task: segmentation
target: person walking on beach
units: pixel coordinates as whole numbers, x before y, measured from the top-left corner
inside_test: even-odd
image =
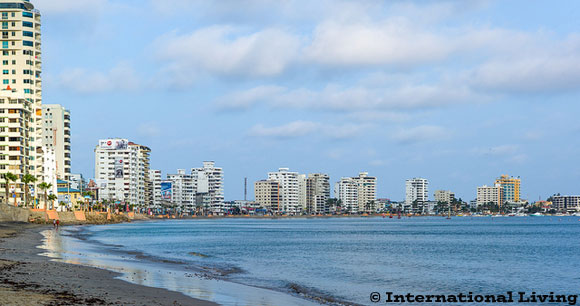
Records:
[[[57,219],[56,222],[56,228],[58,231],[60,220]]]
[[[56,229],[57,223],[56,225],[56,220],[57,219],[53,220],[53,228]]]

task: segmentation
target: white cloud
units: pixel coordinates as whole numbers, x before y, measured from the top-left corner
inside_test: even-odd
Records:
[[[439,126],[425,125],[409,128],[401,128],[397,130],[392,132],[389,136],[394,140],[402,144],[411,144],[423,142],[435,142],[447,139],[451,136],[451,132],[444,128]]]
[[[266,137],[282,139],[294,138],[312,135],[333,139],[346,139],[356,137],[369,127],[369,125],[360,125],[352,124],[336,125],[307,121],[295,121],[279,126],[267,127],[261,124],[256,125],[251,128],[248,133],[249,136],[258,137]]]
[[[357,66],[390,65],[401,66],[412,65],[444,59],[455,49],[454,42],[443,36],[419,29],[413,27],[411,23],[403,18],[396,18],[379,23],[342,24],[333,22],[327,22],[319,25],[314,31],[312,44],[306,48],[306,58],[323,65],[338,66]]]
[[[81,68],[74,68],[64,69],[62,73],[56,77],[49,77],[46,81],[67,90],[82,94],[90,94],[119,91],[134,91],[142,87],[142,81],[133,68],[129,64],[121,63],[105,72],[95,71],[91,71]]]
[[[173,33],[159,39],[156,44],[164,46],[158,52],[158,58],[167,63],[167,70],[172,73],[176,72],[188,75],[190,80],[192,75],[203,73],[225,77],[269,77],[278,75],[285,71],[290,63],[296,57],[299,46],[299,39],[295,36],[282,30],[273,28],[249,33],[244,33],[229,26],[213,26],[195,31],[189,34],[181,35]]]
[[[259,86],[243,91],[230,94],[220,98],[216,102],[219,109],[224,110],[246,110],[258,103],[263,102],[267,99],[280,93],[286,89],[280,86],[270,86],[262,85],[264,86]]]

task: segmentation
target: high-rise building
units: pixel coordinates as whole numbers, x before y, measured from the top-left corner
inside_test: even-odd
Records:
[[[9,172],[16,175],[19,179],[12,184],[14,188],[15,201],[21,204],[24,187],[21,181],[24,174],[31,174],[37,178],[37,182],[30,187],[36,190],[35,186],[44,180],[43,172],[44,164],[42,141],[42,106],[41,67],[41,19],[40,12],[34,9],[33,4],[26,0],[0,0],[0,11],[2,30],[2,36],[0,40],[2,45],[1,57],[2,65],[2,81],[0,93],[0,135],[0,174]],[[3,181],[0,190],[5,200]]]
[[[520,178],[511,177],[507,175],[503,175],[495,180],[495,185],[500,187],[500,201],[499,205],[502,205],[506,203],[520,203],[520,188],[521,182]]]
[[[434,194],[435,202],[440,202],[449,204],[452,203],[455,198],[455,194],[453,192],[444,190],[436,190]]]
[[[192,175],[188,173],[183,169],[178,169],[176,174],[167,174],[167,180],[172,182],[172,203],[180,208],[185,211],[193,211],[196,205],[195,201],[196,195],[194,180]]]
[[[306,211],[307,209],[307,176],[304,174],[298,174],[298,206],[301,210],[302,211]]]
[[[326,174],[314,173],[316,174],[309,174],[306,180],[306,211],[311,214],[312,213],[327,213],[328,211],[327,202],[330,197],[330,189],[329,176]]]
[[[358,201],[359,211],[373,212],[377,210],[378,206],[376,199],[376,177],[368,176],[368,172],[361,172],[358,177],[353,177],[353,180],[357,183],[358,193]]]
[[[268,210],[272,212],[277,213],[282,211],[281,200],[281,196],[280,192],[281,190],[279,181],[274,180],[261,180],[254,183],[254,189],[255,201],[259,206]]]
[[[358,213],[359,209],[358,200],[358,184],[353,178],[347,177],[343,177],[340,181],[336,183],[334,189],[335,197],[341,201],[341,205],[344,210],[351,213]]]
[[[406,197],[405,204],[408,206],[412,205],[416,201],[419,203],[424,203],[428,201],[428,180],[423,178],[414,178],[406,180]]]
[[[59,179],[69,181],[71,173],[71,139],[70,112],[60,105],[50,104],[42,105],[43,127],[43,146],[53,149],[56,155],[57,167],[57,175]]]
[[[477,190],[477,206],[480,206],[485,204],[492,203],[498,205],[500,204],[501,194],[501,187],[496,185],[497,186],[491,186],[483,185],[485,186],[478,187]]]
[[[161,194],[161,190],[162,174],[160,170],[150,170],[150,174],[149,176],[151,180],[152,197],[151,204],[151,208],[160,208],[161,206],[162,201]]]
[[[95,149],[95,179],[99,187],[99,199],[103,200],[124,202],[140,206],[148,205],[146,194],[146,186],[151,186],[149,180],[150,148],[130,142],[126,139],[105,139],[99,141],[99,145]]]
[[[191,173],[193,180],[196,193],[196,206],[200,206],[207,209],[209,208],[213,213],[224,213],[227,208],[224,204],[223,175],[223,169],[215,166],[215,161],[203,161],[203,168],[195,168],[191,169]]]
[[[299,174],[296,172],[290,172],[289,168],[279,168],[279,172],[272,172],[268,173],[268,180],[273,180],[279,182],[280,188],[281,199],[282,207],[282,211],[291,214],[298,214],[302,211],[302,207],[299,206],[299,185],[298,180]]]

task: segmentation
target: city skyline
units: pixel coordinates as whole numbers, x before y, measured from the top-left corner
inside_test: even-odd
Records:
[[[88,179],[93,171],[92,150],[97,139],[121,136],[149,146],[152,150],[151,167],[167,173],[202,160],[216,160],[224,169],[225,199],[243,199],[244,177],[256,182],[267,172],[284,166],[305,173],[328,173],[333,181],[346,174],[367,171],[378,178],[377,196],[404,199],[404,180],[415,176],[429,179],[431,190],[453,190],[458,198],[474,199],[476,186],[493,183],[488,180],[506,173],[523,177],[522,198],[533,201],[556,193],[577,195],[580,172],[574,157],[580,152],[579,145],[566,141],[580,129],[573,116],[578,112],[578,22],[572,13],[580,4],[571,1],[562,6],[523,2],[477,1],[467,4],[456,1],[430,2],[421,1],[384,4],[368,1],[349,3],[341,1],[302,2],[244,1],[245,11],[235,3],[209,5],[199,1],[176,1],[171,7],[154,1],[37,1],[33,4],[43,13],[43,103],[64,105],[72,113],[72,173],[83,173]],[[361,49],[342,48],[340,54],[334,46],[362,45]],[[141,20],[162,20],[159,25],[141,23]],[[516,8],[523,21],[511,20]],[[193,18],[178,18],[183,13]]]

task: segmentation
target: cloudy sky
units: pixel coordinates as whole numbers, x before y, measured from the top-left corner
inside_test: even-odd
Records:
[[[152,166],[166,173],[201,166],[202,160],[213,160],[225,170],[225,199],[243,199],[243,180],[246,176],[251,183],[284,166],[303,173],[322,172],[330,174],[332,181],[364,171],[378,177],[378,196],[399,200],[404,198],[404,179],[421,176],[430,180],[430,196],[437,189],[451,189],[466,201],[475,198],[475,188],[504,173],[522,177],[523,197],[535,200],[555,193],[580,194],[580,119],[580,1],[451,1],[414,1],[184,0],[34,0],[43,15],[43,102],[63,104],[73,112],[73,171],[94,177],[94,148],[99,138],[122,137],[152,147]]]

